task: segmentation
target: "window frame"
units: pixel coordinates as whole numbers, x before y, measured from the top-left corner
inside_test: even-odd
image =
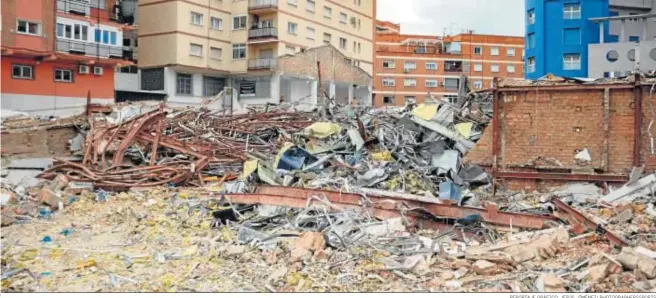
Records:
[[[323,16],[326,18],[331,19],[332,17],[332,8],[327,6],[324,6],[324,10],[322,11],[324,11]]]
[[[474,80],[473,83],[473,88],[478,89],[482,89],[484,85],[483,82],[483,80]]]
[[[348,41],[346,38],[340,37],[339,39],[339,43],[340,49],[344,49],[345,50],[347,49]]]
[[[23,19],[18,19],[17,17],[16,21],[16,25],[15,29],[17,34],[27,35],[34,36],[41,36],[42,29],[42,25],[41,22],[27,20]],[[35,24],[37,29],[37,33],[30,33],[30,24]],[[24,22],[26,31],[24,32],[23,32],[19,30],[19,26],[21,22]]]
[[[483,46],[474,46],[473,52],[475,56],[482,56],[483,54],[484,49]],[[477,52],[478,49],[478,54]]]
[[[566,20],[577,20],[581,19],[582,15],[581,14],[581,7],[580,3],[563,3],[563,19]],[[578,9],[574,10],[568,10],[568,8],[574,8],[575,7]]]
[[[245,43],[243,44],[232,44],[232,60],[243,60],[247,59],[246,45]],[[242,50],[243,50],[244,55],[243,56],[245,57],[241,57],[235,58],[235,50],[239,51]],[[239,56],[241,56],[240,54]]]
[[[340,12],[340,20],[339,20],[341,24],[347,24],[348,19],[348,15],[346,13],[342,12]]]
[[[483,70],[483,64],[481,63],[475,63],[473,69],[474,72],[482,72]],[[479,66],[478,70],[477,67],[477,66]]]
[[[382,77],[382,86],[385,87],[395,87],[395,78],[391,77]],[[389,83],[391,80],[391,84]]]
[[[515,65],[509,64],[507,65],[506,66],[506,72],[509,73],[514,73],[516,72],[516,68]]]
[[[74,77],[73,70],[69,69],[61,68],[55,68],[53,71],[53,81],[59,83],[73,83],[74,81]],[[64,74],[66,73],[70,74],[69,75],[69,79],[67,80],[64,79]],[[60,72],[60,79],[57,79],[57,73]]]
[[[415,78],[404,78],[404,84],[403,86],[407,88],[412,88],[417,87],[417,79]],[[407,83],[410,82],[410,84]],[[415,83],[412,83],[413,82]]]
[[[382,100],[383,105],[394,105],[395,101],[395,96],[383,95]],[[390,99],[387,103],[385,98]]]
[[[29,80],[34,80],[35,76],[34,75],[34,67],[33,65],[21,64],[12,64],[12,79]],[[21,74],[20,76],[15,76],[14,73],[14,68],[16,67],[20,67],[21,71],[20,70]],[[30,76],[28,77],[24,75],[24,69],[27,69],[25,68],[30,69]]]
[[[293,35],[297,35],[297,32],[298,24],[293,22],[288,22],[288,33]],[[292,33],[292,28],[294,29]]]
[[[532,33],[527,33],[526,43],[527,43],[526,47],[527,49],[531,49],[536,47],[536,44],[535,33],[531,32]]]
[[[535,23],[536,19],[535,10],[536,9],[531,9],[527,11],[527,24],[530,25],[536,24]]]
[[[240,14],[236,15],[232,15],[232,31],[245,30],[247,29],[248,25],[248,15],[244,14]],[[241,18],[244,18],[243,24],[241,24],[241,21],[239,21],[241,26],[242,25],[244,26],[242,27],[235,27],[236,24],[237,26],[237,22],[235,22],[235,19],[237,19],[241,20]]]
[[[498,64],[490,64],[490,70],[492,73],[496,73],[500,72],[500,65]],[[495,70],[496,67],[496,72]]]
[[[424,84],[426,88],[435,88],[439,87],[439,83],[437,79],[425,79],[425,84]],[[432,85],[429,85],[429,82],[433,82],[436,84]]]
[[[315,13],[316,9],[316,2],[313,0],[306,0],[306,11],[313,13]],[[309,8],[312,7],[312,9]],[[312,5],[309,4],[311,3]]]
[[[331,44],[332,42],[332,34],[325,32],[323,34],[323,42],[327,44]]]
[[[437,71],[438,69],[438,63],[435,61],[429,61],[425,62],[425,69],[429,71]],[[434,68],[430,68],[428,67],[429,63],[430,65],[434,65]]]
[[[404,70],[416,70],[417,68],[417,66],[416,61],[412,60],[407,60],[409,61],[404,61]],[[413,67],[407,67],[408,63],[410,63],[414,65]]]
[[[190,11],[190,24],[197,26],[201,26],[202,27],[204,26],[203,21],[204,15],[201,13],[196,12],[194,11]],[[194,17],[195,15],[200,16],[200,20],[199,23],[195,23],[194,21]]]
[[[190,43],[190,47],[189,54],[190,56],[199,57],[203,57],[203,45],[195,43]],[[198,47],[199,49],[199,54],[194,54],[194,50],[193,52],[194,47]]]
[[[526,64],[527,66],[527,73],[534,73],[536,70],[536,61],[535,57],[529,57]]]
[[[203,75],[203,96],[215,96],[221,92],[223,90],[213,90],[217,93],[211,94],[214,92],[208,92],[209,86],[214,86],[213,83],[219,82],[222,78]],[[224,82],[224,88],[225,86],[225,80]],[[213,84],[207,84],[211,82]],[[215,88],[210,88],[213,89]]]
[[[222,61],[222,48],[216,47],[210,47],[210,59],[221,61]],[[218,50],[219,55],[218,58],[213,55],[214,50]]]
[[[216,17],[214,17],[210,16],[210,28],[214,30],[223,30],[223,22],[222,18]],[[217,21],[218,25],[218,27],[214,27],[213,25],[215,20]]]
[[[581,70],[582,65],[581,60],[581,55],[578,53],[567,53],[563,54],[563,70],[570,70],[572,71]],[[571,57],[576,57],[579,59],[575,60],[567,60],[568,56]],[[569,65],[570,67],[568,68],[565,66]],[[579,66],[575,68],[574,66]]]
[[[287,2],[288,4],[296,7],[298,5],[298,1],[296,0],[287,0]]]
[[[511,47],[507,48],[506,49],[506,53],[507,57],[515,57],[516,55],[516,49],[514,48],[509,48]]]
[[[306,29],[306,39],[314,41],[315,39],[316,33],[316,29],[312,27],[307,26]]]
[[[499,56],[500,54],[500,47],[496,46],[492,46],[494,47],[490,47],[490,55],[493,56]]]
[[[193,96],[193,74],[176,72],[176,95],[191,96]],[[181,92],[181,90],[182,85],[180,84],[181,80],[181,78],[189,79],[189,93],[185,93]]]
[[[396,67],[396,65],[395,60],[385,60],[381,61],[383,62],[383,68],[386,69],[395,69]],[[388,66],[386,68],[385,64],[387,61]],[[390,65],[389,61],[390,63],[391,61],[391,67]]]

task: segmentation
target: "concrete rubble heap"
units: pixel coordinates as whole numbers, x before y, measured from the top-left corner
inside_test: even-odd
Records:
[[[456,104],[438,100],[396,108],[366,109],[328,105],[313,112],[299,112],[283,105],[232,116],[206,107],[173,110],[156,105],[148,108],[122,107],[116,114],[88,116],[88,125],[81,126],[84,142],[77,137],[79,161],[59,160],[38,176],[47,180],[34,188],[2,182],[2,291],[262,291],[281,292],[376,291],[569,292],[656,291],[656,214],[652,195],[653,175],[639,175],[614,192],[591,184],[569,184],[546,193],[513,193],[500,190],[492,196],[492,181],[483,168],[462,161],[492,120],[492,92],[462,94]]]

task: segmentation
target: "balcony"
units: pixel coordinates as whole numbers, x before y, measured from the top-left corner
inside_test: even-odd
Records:
[[[277,28],[270,27],[268,28],[254,28],[249,30],[248,36],[249,40],[252,39],[270,38],[277,39],[278,35]]]
[[[278,4],[278,0],[249,0],[249,5],[248,7],[249,11],[257,11],[266,12],[275,11],[277,8]]]
[[[96,43],[79,41],[63,39],[56,39],[56,50],[60,52],[65,52],[75,54],[79,54],[103,58],[117,58],[124,59],[124,54],[123,47],[118,46],[114,46],[104,45]]]
[[[276,64],[277,60],[273,58],[266,58],[264,59],[260,59],[248,60],[248,69],[251,70],[264,70],[271,69],[276,66]]]
[[[85,16],[89,16],[91,11],[91,6],[89,0],[57,0],[57,10],[62,12],[80,15]]]

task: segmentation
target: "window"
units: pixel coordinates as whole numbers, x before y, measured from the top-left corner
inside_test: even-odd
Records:
[[[527,73],[532,73],[536,71],[536,67],[535,62],[536,62],[534,57],[529,57],[528,60],[527,69]]]
[[[190,44],[190,55],[195,56],[202,57],[202,45],[191,43]]]
[[[246,57],[246,45],[244,44],[233,44],[232,48],[233,50],[232,57],[233,55],[233,60],[241,59],[245,59]]]
[[[118,71],[120,73],[125,73],[138,74],[138,67],[133,65],[132,66],[128,66],[120,67]]]
[[[632,42],[640,42],[640,37],[638,36],[629,36],[629,41]]]
[[[353,41],[353,51],[356,52],[357,52],[357,42],[355,41]]]
[[[164,68],[141,69],[141,86],[143,90],[164,90]]]
[[[565,3],[563,7],[563,18],[566,19],[580,19],[581,17],[581,11],[580,4],[576,3]]]
[[[474,89],[482,89],[483,87],[483,81],[481,80],[475,80],[473,83]]]
[[[324,33],[323,35],[323,39],[324,43],[328,44],[332,43],[331,42],[332,35],[328,33]]]
[[[222,49],[220,48],[211,47],[210,55],[211,59],[220,60],[222,59]]]
[[[563,69],[566,70],[579,70],[581,69],[581,65],[580,54],[565,54],[563,57]]]
[[[463,63],[462,61],[448,60],[444,62],[444,71],[447,72],[462,72],[463,70]]]
[[[474,55],[482,55],[483,50],[482,46],[475,46],[474,49]]]
[[[217,30],[222,30],[223,24],[222,19],[214,17],[212,17],[210,18],[211,22],[211,28]]]
[[[307,27],[307,39],[312,40],[316,39],[315,38],[315,29],[310,27]]]
[[[412,70],[416,69],[416,62],[414,61],[405,61],[404,64],[404,70]]]
[[[383,60],[383,68],[394,69],[395,67],[395,61],[393,60]]]
[[[247,16],[243,15],[241,16],[233,16],[233,30],[236,30],[245,29],[247,25]]]
[[[456,104],[458,99],[458,96],[456,95],[444,95],[443,99],[447,101],[452,104]]]
[[[12,65],[12,78],[19,79],[33,79],[33,68],[32,66],[24,65]]]
[[[475,64],[474,65],[474,71],[479,72],[483,71],[483,65],[479,63]]]
[[[347,23],[347,18],[348,18],[346,13],[340,13],[340,23],[345,24]]]
[[[347,45],[347,40],[345,38],[341,38],[340,36],[340,48],[345,49],[346,49]]]
[[[23,34],[36,35],[40,35],[40,23],[36,22],[20,20],[18,20],[17,23],[17,32]]]
[[[358,42],[357,47],[357,53],[361,53],[361,43]]]
[[[117,33],[115,32],[110,32],[110,44],[113,45],[117,45]],[[83,40],[86,40],[86,30],[83,31],[84,32],[83,36]],[[86,27],[84,28],[86,29]]]
[[[528,9],[527,16],[527,22],[530,26],[530,24],[535,24],[535,10],[533,9],[529,10]]]
[[[54,72],[54,81],[57,82],[73,82],[73,74],[72,70],[59,69],[55,69]]]
[[[391,87],[395,86],[395,79],[393,78],[383,78],[382,81],[382,85],[385,87]]]
[[[383,104],[387,105],[391,105],[394,104],[394,97],[392,96],[383,96]]]
[[[514,73],[515,71],[515,66],[513,65],[507,65],[507,72],[510,73]]]
[[[73,39],[84,41],[87,41],[88,27],[85,25],[78,24],[74,24],[73,27]],[[110,31],[103,31],[103,42],[107,44],[110,43],[109,37]],[[116,43],[116,36],[114,36],[114,43]]]
[[[492,64],[491,67],[491,72],[499,72],[499,65],[497,64]]]
[[[515,49],[513,48],[508,48],[507,51],[507,56],[510,57],[514,57],[515,55]]]
[[[205,76],[203,78],[203,95],[206,96],[214,96],[218,94],[222,91],[225,84],[225,83],[224,79],[220,78]]]
[[[426,62],[425,65],[426,70],[437,70],[437,63],[435,62]]]
[[[203,15],[199,13],[193,12],[191,12],[191,24],[201,26],[203,26]]]
[[[438,84],[437,80],[433,79],[426,79],[425,82],[425,87],[431,88],[435,88],[439,85]]]
[[[296,35],[297,29],[297,24],[295,23],[289,22],[288,25],[288,33],[295,35]]]
[[[529,33],[527,36],[527,47],[528,49],[535,48],[536,44],[535,35],[534,33]]]
[[[563,41],[565,45],[577,45],[581,44],[581,33],[580,28],[565,28],[563,32]]]
[[[460,79],[458,78],[445,78],[444,83],[444,88],[447,90],[458,90],[460,82]]]
[[[294,6],[297,6],[297,0],[287,0],[287,3]]]
[[[315,12],[315,2],[312,0],[307,0],[307,3],[306,10],[313,13]]]
[[[499,54],[499,47],[491,47],[490,50],[490,54],[493,56],[498,56]]]
[[[332,8],[325,6],[324,7],[324,17],[329,18],[331,18],[332,10]]]
[[[191,95],[192,93],[192,75],[190,74],[177,73],[176,80],[176,92],[177,94],[186,95]]]
[[[417,83],[416,84],[416,79],[412,78],[413,79],[404,79],[404,86],[407,87],[416,87]]]

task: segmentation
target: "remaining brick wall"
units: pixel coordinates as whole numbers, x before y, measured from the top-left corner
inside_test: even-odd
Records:
[[[3,132],[1,139],[1,155],[4,157],[47,157],[51,156],[56,157],[70,156],[69,144],[68,143],[76,134],[75,127],[59,127],[61,128],[40,129],[31,131],[15,132],[7,133]]]
[[[624,175],[630,172],[633,162],[634,128],[633,89],[609,90],[610,110],[608,140],[608,171],[604,172],[603,150],[604,146],[604,90],[582,90],[566,91],[550,90],[546,87],[537,90],[532,88],[527,92],[503,92],[500,106],[500,136],[499,169],[505,171],[519,171],[554,170],[565,172],[583,167],[576,164],[574,157],[577,151],[587,148],[591,154],[592,162],[584,167],[608,174]],[[465,161],[489,167],[493,160],[492,150],[493,128],[489,126],[476,146],[465,156]],[[651,118],[649,110],[649,91],[646,87],[643,94],[642,160],[646,165],[646,171],[656,171],[656,155],[650,155],[650,141],[647,130]],[[503,184],[510,189],[535,189],[541,186],[555,184],[550,182],[511,180],[506,179]],[[656,122],[652,131],[656,136]],[[656,97],[652,102],[656,110]]]

